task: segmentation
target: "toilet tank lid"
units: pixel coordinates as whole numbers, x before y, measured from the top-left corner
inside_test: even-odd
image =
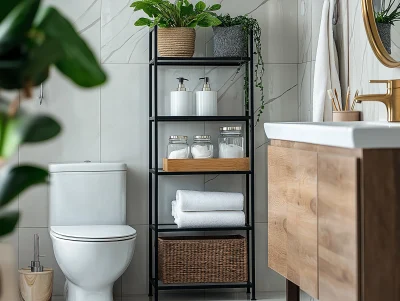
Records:
[[[85,162],[83,163],[78,163],[56,164],[49,164],[49,170],[51,173],[70,172],[91,172],[122,171],[126,171],[128,166],[124,163],[99,163]]]

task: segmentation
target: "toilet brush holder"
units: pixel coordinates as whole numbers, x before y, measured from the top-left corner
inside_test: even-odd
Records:
[[[39,235],[35,233],[34,238],[34,253],[33,260],[29,269],[19,269],[19,282],[20,294],[21,300],[26,301],[49,301],[52,299],[53,281],[54,274],[53,269],[44,269],[40,262],[39,241]]]
[[[19,282],[20,294],[21,300],[26,301],[49,301],[52,299],[53,281],[54,272],[53,269],[45,269],[41,272],[33,272],[29,269],[19,269]]]

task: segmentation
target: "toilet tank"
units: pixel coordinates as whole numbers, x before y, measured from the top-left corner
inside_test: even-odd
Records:
[[[49,164],[50,177],[49,200],[49,226],[84,225],[122,225],[126,224],[126,173],[127,169],[126,164],[120,163],[77,163],[73,164]]]

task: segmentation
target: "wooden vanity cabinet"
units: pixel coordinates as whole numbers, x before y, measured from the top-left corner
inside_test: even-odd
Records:
[[[268,148],[268,266],[283,276],[313,297],[323,301],[400,301],[400,150],[379,150],[345,149],[274,140]]]

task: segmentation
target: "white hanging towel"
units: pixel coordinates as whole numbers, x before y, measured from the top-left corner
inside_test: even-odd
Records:
[[[342,104],[341,99],[341,90],[338,65],[338,55],[333,33],[333,26],[332,22],[334,13],[335,0],[325,0],[323,6],[320,30],[316,58],[314,80],[313,103],[313,122],[332,121],[332,104],[327,92],[328,89],[337,90],[340,103]]]

